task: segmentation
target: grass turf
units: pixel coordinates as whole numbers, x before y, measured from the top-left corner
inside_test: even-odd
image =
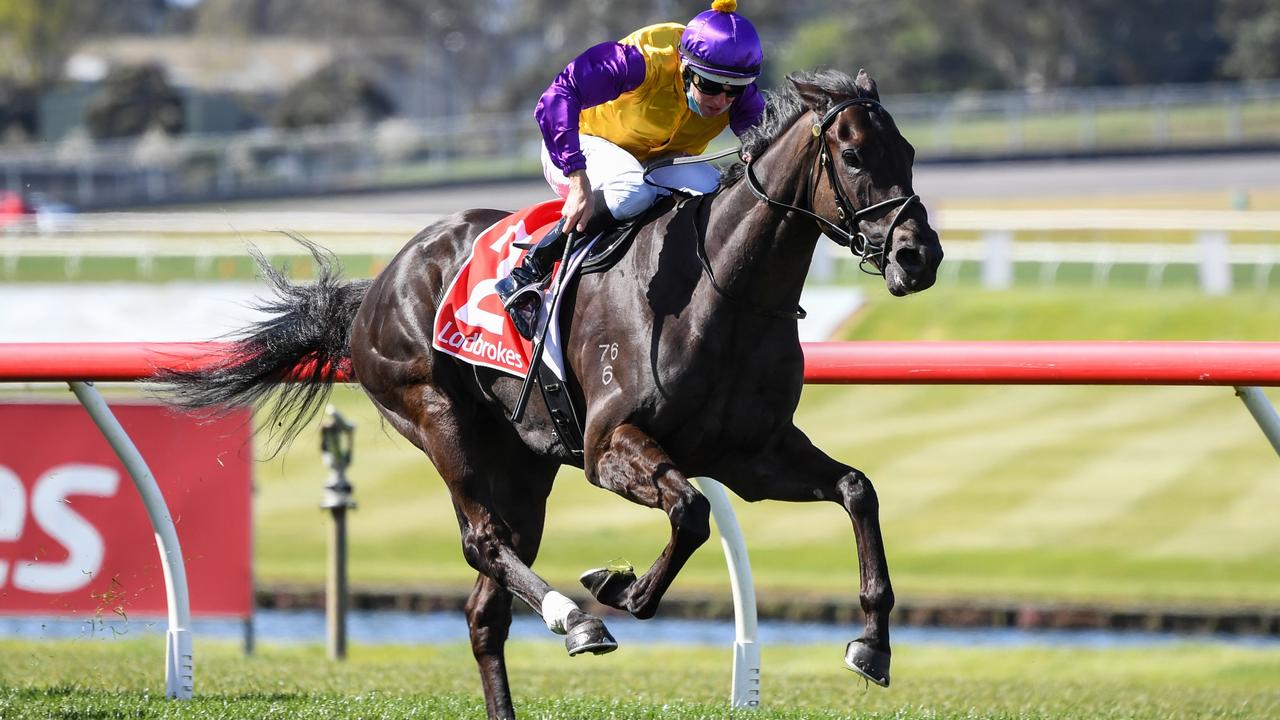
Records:
[[[557,642],[521,642],[510,645],[510,671],[518,711],[526,718],[809,719],[864,718],[943,720],[967,718],[1145,719],[1196,718],[1270,718],[1280,713],[1280,659],[1274,651],[1199,645],[1146,649],[964,648],[903,646],[895,652],[895,682],[889,690],[868,687],[841,666],[839,646],[765,646],[762,664],[762,708],[756,712],[728,710],[728,654],[721,648],[642,646],[595,658],[569,659]],[[347,663],[328,663],[318,646],[272,646],[247,659],[227,644],[199,643],[196,656],[196,699],[184,704],[164,700],[159,675],[163,654],[160,641],[0,642],[0,718],[480,718],[484,716],[473,660],[464,644],[423,647],[355,647]]]

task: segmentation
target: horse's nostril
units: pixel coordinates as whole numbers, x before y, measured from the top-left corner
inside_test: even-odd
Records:
[[[895,262],[905,271],[909,273],[915,272],[924,267],[924,254],[922,248],[914,246],[908,246],[899,249],[895,254]]]

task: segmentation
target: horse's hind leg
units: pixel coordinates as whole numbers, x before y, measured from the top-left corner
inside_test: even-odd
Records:
[[[466,605],[473,649],[481,675],[490,717],[512,717],[512,703],[505,669],[504,648],[510,622],[512,596],[517,597],[539,613],[552,631],[566,635],[566,648],[571,656],[583,653],[601,654],[616,649],[617,644],[599,619],[581,611],[571,600],[557,592],[529,568],[540,543],[547,497],[558,465],[532,454],[512,433],[510,428],[475,412],[474,405],[460,409],[450,396],[433,386],[417,385],[398,388],[396,394],[369,394],[389,422],[430,457],[450,491],[460,528],[464,557],[481,575]]]
[[[506,669],[504,650],[512,617],[511,606],[513,595],[486,574],[480,574],[465,607],[473,653],[481,676],[489,718],[513,718],[514,714]],[[546,499],[550,493],[555,467],[522,476],[516,495],[501,491],[517,489],[514,482],[494,489],[494,508],[511,529],[512,546],[519,560],[529,567],[535,562],[544,529]]]
[[[571,656],[584,653],[602,654],[616,649],[617,644],[599,619],[581,611],[573,601],[556,591],[528,566],[538,547],[533,535],[540,536],[546,495],[554,476],[555,466],[512,442],[503,443],[500,430],[487,435],[480,426],[476,432],[487,440],[474,444],[465,442],[463,432],[452,433],[453,443],[446,454],[433,453],[432,458],[451,492],[461,531],[464,556],[471,566],[538,612],[552,631],[566,636],[566,648]],[[526,545],[529,550],[527,557],[522,557]]]
[[[612,431],[603,450],[596,454],[589,475],[592,482],[644,506],[663,509],[670,519],[671,536],[668,544],[646,573],[640,577],[603,568],[586,572],[581,578],[584,585],[602,603],[626,611],[643,620],[653,616],[663,595],[692,553],[707,540],[710,534],[710,506],[706,498],[696,491],[657,442],[634,425],[622,425]]]

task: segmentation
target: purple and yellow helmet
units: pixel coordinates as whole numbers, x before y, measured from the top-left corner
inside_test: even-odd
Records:
[[[689,66],[702,75],[719,82],[737,85],[750,84],[761,74],[763,53],[759,36],[751,23],[736,12],[737,0],[714,0],[710,10],[700,13],[687,24],[680,43],[679,52]]]

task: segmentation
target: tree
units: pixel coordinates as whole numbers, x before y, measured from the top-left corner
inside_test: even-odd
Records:
[[[36,94],[29,87],[21,86],[12,81],[0,80],[0,145],[12,139],[23,141],[35,136],[37,129]]]
[[[1014,7],[1001,0],[902,0],[892,3],[856,0],[849,9],[832,7],[796,32],[787,49],[787,57],[807,66],[819,59],[844,70],[865,65],[894,91],[1008,88],[1035,89],[1085,85],[1148,84],[1211,81],[1226,46],[1213,21],[1222,3],[1276,4],[1279,0],[1132,0],[1120,4],[1111,0],[1029,0]]]
[[[136,137],[154,128],[171,135],[181,132],[185,123],[181,95],[168,83],[163,67],[153,64],[114,68],[104,80],[100,89],[93,97],[86,108],[84,120],[91,136],[96,139]]]
[[[1271,79],[1280,78],[1280,0],[1223,0],[1218,28],[1229,49],[1223,60],[1222,70],[1225,76],[1244,79]]]
[[[346,62],[332,64],[320,69],[294,86],[278,104],[274,112],[274,123],[280,127],[295,128],[352,122],[375,123],[395,114],[395,105],[385,92],[365,74]]]
[[[832,10],[828,15],[819,14],[796,30],[768,68],[775,84],[792,70],[829,67],[852,73],[863,67],[889,92],[946,92],[963,89],[1000,87],[1004,82],[998,68],[974,48],[967,32],[950,18],[949,11],[920,1],[889,3],[858,0],[851,10]]]
[[[27,85],[44,86],[60,77],[65,59],[87,27],[88,14],[83,3],[76,0],[0,0],[0,73]]]

